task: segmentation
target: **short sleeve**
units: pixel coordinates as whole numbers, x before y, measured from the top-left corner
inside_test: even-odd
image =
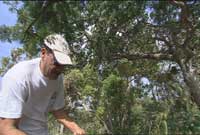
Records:
[[[52,111],[60,109],[64,107],[65,106],[64,95],[64,91],[63,82],[62,79],[59,83],[59,87],[56,91],[55,94],[54,98],[55,97],[54,101],[50,110],[52,110]]]
[[[27,95],[25,87],[23,86],[21,82],[17,81],[17,80],[7,76],[2,79],[2,85],[0,91],[0,117],[7,118],[20,118],[22,114],[23,110],[24,103]]]

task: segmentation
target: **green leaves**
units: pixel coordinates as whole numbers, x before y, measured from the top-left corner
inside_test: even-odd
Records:
[[[66,95],[70,97],[72,102],[80,100],[87,107],[86,103],[89,103],[89,109],[81,116],[79,111],[71,110],[86,127],[93,127],[95,130],[88,129],[91,134],[171,134],[194,134],[199,132],[198,124],[199,116],[199,111],[193,102],[200,103],[198,92],[200,87],[198,69],[200,68],[199,59],[199,42],[200,36],[199,31],[199,2],[173,1],[139,1],[85,1],[85,4],[79,1],[60,1],[56,2],[50,1],[24,1],[24,5],[18,11],[18,23],[13,27],[8,27],[4,26],[0,27],[0,38],[4,41],[20,40],[23,44],[23,49],[30,57],[38,54],[39,48],[42,44],[41,39],[50,33],[59,33],[64,34],[69,44],[74,59],[79,68],[66,71],[65,78]],[[4,59],[4,65],[8,64],[11,59]],[[88,116],[91,120],[87,126],[86,120]],[[192,97],[189,93],[197,93]],[[102,65],[101,72],[98,68]],[[145,83],[144,77],[147,83]]]

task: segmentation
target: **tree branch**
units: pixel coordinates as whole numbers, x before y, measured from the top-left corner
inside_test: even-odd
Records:
[[[36,17],[38,18],[36,18],[32,21],[24,32],[23,42],[25,39],[26,32],[27,33],[31,33],[28,31],[30,31],[32,26],[36,23],[45,12],[46,10],[52,2],[50,1],[44,1],[42,7],[42,8],[38,16]]]
[[[183,25],[184,26],[189,29],[190,27],[191,29],[191,24],[189,20],[189,10],[186,4],[186,1],[180,1],[172,0],[171,2],[172,4],[177,6],[181,8],[181,11],[180,20]]]
[[[116,59],[127,58],[129,60],[146,59],[159,60],[172,60],[172,58],[173,56],[169,54],[157,53],[135,53],[133,54],[117,54],[113,55],[113,57],[111,58]]]

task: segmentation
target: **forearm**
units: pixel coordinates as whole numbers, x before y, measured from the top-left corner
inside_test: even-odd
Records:
[[[78,126],[72,119],[68,117],[67,113],[63,110],[59,110],[54,112],[53,113],[55,117],[56,117],[57,121],[64,125],[65,127],[71,130],[74,134],[75,135],[85,135],[85,131]]]
[[[18,123],[20,119],[12,119],[4,118],[0,118],[0,135],[28,135],[26,134],[22,131],[15,127],[19,126],[18,125]]]
[[[58,122],[62,124],[73,132],[74,132],[78,129],[80,129],[80,128],[74,121],[69,118],[64,118],[66,119],[58,119]]]
[[[1,135],[28,135],[18,129],[14,127],[5,128],[7,127],[3,128],[5,129],[1,129],[0,134]]]

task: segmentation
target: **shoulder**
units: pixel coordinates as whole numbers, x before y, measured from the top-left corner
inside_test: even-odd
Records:
[[[20,62],[15,65],[10,69],[8,71],[4,76],[3,78],[7,78],[14,79],[14,80],[21,79],[25,78],[25,77],[30,75],[36,68],[38,68],[40,60],[39,58],[35,58],[37,59],[28,60]]]

